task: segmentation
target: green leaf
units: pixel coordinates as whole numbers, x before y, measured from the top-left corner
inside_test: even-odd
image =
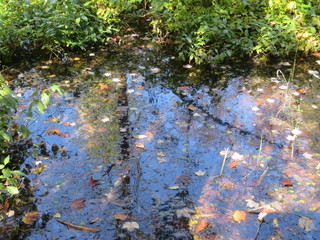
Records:
[[[11,194],[14,195],[19,193],[19,191],[17,187],[13,186],[7,186],[6,190]]]
[[[0,132],[0,135],[2,135],[3,139],[7,140],[5,141],[10,141],[10,136],[4,132]]]
[[[2,169],[3,176],[4,178],[8,178],[12,176],[11,171],[8,169]]]
[[[6,165],[0,164],[0,170],[4,168],[5,166]]]
[[[46,91],[42,93],[41,96],[41,100],[44,105],[44,106],[48,106],[50,102],[50,92],[48,91]]]
[[[81,20],[81,18],[78,18],[74,21],[78,24],[79,24]]]
[[[42,102],[38,102],[37,107],[41,114],[44,114],[44,109],[45,107],[43,103]]]
[[[31,133],[29,129],[23,124],[21,124],[19,128],[19,130],[22,134],[24,138],[27,138]]]
[[[7,156],[4,160],[4,165],[7,165],[8,164],[10,160],[10,156]]]
[[[12,175],[13,174],[21,176],[25,176],[26,175],[22,172],[18,170],[14,170],[16,171],[12,171]]]
[[[52,87],[51,85],[51,89],[54,91],[58,91],[62,96],[64,95],[64,91],[56,84],[55,83]]]

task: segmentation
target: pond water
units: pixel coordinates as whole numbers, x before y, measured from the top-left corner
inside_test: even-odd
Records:
[[[18,114],[20,122],[25,122],[22,112],[31,100],[34,89],[44,89],[56,81],[65,92],[64,97],[56,93],[52,96],[51,104],[42,115],[35,111],[35,119],[28,122],[37,155],[30,154],[22,167],[28,170],[34,198],[34,210],[40,218],[19,235],[21,239],[227,239],[316,239],[320,236],[319,161],[319,75],[316,71],[319,65],[315,64],[311,67],[298,64],[293,80],[288,77],[293,64],[283,63],[267,67],[262,70],[247,64],[198,67],[184,64],[167,54],[162,54],[150,43],[132,41],[133,35],[122,49],[112,52],[105,50],[93,51],[83,54],[66,56],[62,61],[49,61],[29,65],[14,71],[15,91],[22,99]],[[286,80],[277,69],[281,70],[287,78]]]

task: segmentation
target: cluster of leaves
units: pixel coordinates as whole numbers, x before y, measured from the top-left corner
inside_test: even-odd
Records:
[[[153,20],[152,23],[155,30],[160,36],[174,36],[179,54],[182,58],[199,62],[207,61],[212,62],[220,62],[227,58],[249,55],[251,56],[256,55],[264,56],[269,54],[281,56],[300,50],[306,53],[319,50],[320,46],[320,37],[318,33],[320,26],[320,19],[318,5],[315,1],[300,0],[292,1],[281,0],[265,1],[243,0],[217,0],[213,1],[201,0],[195,1],[187,0],[183,1],[175,0],[169,2],[164,0],[151,1],[152,5]]]
[[[19,124],[14,122],[13,115],[16,110],[18,103],[18,98],[14,95],[1,74],[0,75],[0,145],[0,200],[3,200],[7,194],[13,195],[19,193],[19,183],[22,179],[21,178],[25,173],[15,169],[19,167],[13,160],[13,156],[11,156],[10,149],[14,148],[21,140],[25,139],[29,136],[30,132],[24,124]],[[42,92],[35,92],[33,96],[39,96],[30,103],[27,114],[29,118],[32,118],[32,110],[35,105],[40,112],[43,113],[45,108],[49,105],[52,91],[59,91],[62,95],[63,93],[57,85],[53,85],[50,89],[47,89]]]
[[[105,26],[101,18],[96,15],[97,9],[91,1],[75,0],[65,0],[61,1],[51,0],[44,1],[40,0],[5,0],[0,2],[0,26],[2,30],[0,33],[0,55],[3,59],[6,57],[8,61],[12,56],[37,50],[47,50],[57,52],[64,48],[79,48],[84,49],[89,44],[97,42],[103,42],[107,33],[111,33],[111,26]]]

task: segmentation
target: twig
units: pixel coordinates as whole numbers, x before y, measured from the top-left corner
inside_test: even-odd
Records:
[[[228,153],[229,149],[228,147],[226,150],[225,148],[225,154],[221,169],[219,176],[221,177],[223,173],[224,168]]]
[[[264,178],[266,174],[269,169],[269,167],[267,167],[261,175],[258,180],[255,186],[256,187],[260,185]]]
[[[67,222],[63,220],[56,220],[59,222],[71,228],[84,231],[89,232],[95,233],[100,232],[100,229],[93,228],[77,225]]]

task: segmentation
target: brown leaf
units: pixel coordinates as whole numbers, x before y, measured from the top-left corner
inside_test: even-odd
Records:
[[[195,227],[195,232],[196,234],[199,233],[199,232],[207,227],[209,223],[207,219],[206,218],[202,218],[204,219],[201,219],[197,225]]]
[[[45,132],[49,134],[50,135],[57,135],[61,134],[60,130],[57,128],[50,128],[45,131]]]
[[[285,179],[280,182],[283,186],[292,186],[294,182],[293,180],[289,179]]]
[[[189,105],[188,108],[190,110],[194,111],[198,109],[197,107],[193,105]]]
[[[110,86],[107,84],[102,84],[104,85],[100,85],[100,89],[102,90],[106,90],[110,89]]]
[[[235,168],[236,167],[238,163],[237,164],[237,160],[235,160],[231,162],[229,166],[229,168]]]
[[[91,177],[90,176],[90,180],[88,184],[88,185],[93,187],[99,185],[98,180],[96,180]]]
[[[77,209],[81,209],[85,207],[86,206],[85,201],[85,199],[83,198],[78,198],[80,199],[76,199],[73,201],[74,202],[70,204],[70,207]]]
[[[239,223],[242,221],[248,220],[247,219],[246,212],[240,210],[236,210],[233,215],[234,216],[232,216],[235,221]]]
[[[127,219],[127,215],[125,215],[125,214],[120,212],[120,213],[115,214],[114,217],[114,218],[118,220],[125,221]]]
[[[34,211],[32,212],[26,213],[24,217],[23,216],[22,221],[26,224],[34,224],[32,223],[40,218],[39,213],[39,211]]]

